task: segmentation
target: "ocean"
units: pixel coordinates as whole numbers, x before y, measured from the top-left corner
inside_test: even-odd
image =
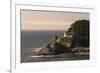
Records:
[[[45,46],[54,36],[63,36],[63,33],[66,31],[62,30],[27,30],[29,31],[25,30],[23,31],[21,31],[21,47],[22,49],[33,48],[37,48]]]
[[[28,62],[35,62],[50,61],[55,61],[66,60],[81,59],[87,59],[90,57],[86,56],[82,58],[81,56],[77,56],[77,58],[73,57],[76,55],[70,54],[72,55],[66,54],[68,55],[65,55],[69,57],[61,56],[63,57],[59,56],[61,57],[38,57],[40,56],[36,57],[32,50],[35,48],[38,48],[46,46],[49,42],[54,36],[63,36],[63,35],[66,30],[22,30],[21,33],[21,61],[22,63],[25,62],[23,63]]]

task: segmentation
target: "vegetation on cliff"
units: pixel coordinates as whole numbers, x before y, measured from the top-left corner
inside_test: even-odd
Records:
[[[72,39],[72,43],[71,47],[77,47],[75,46],[80,47],[89,47],[89,21],[87,20],[79,20],[77,21],[71,25],[72,30],[73,34],[72,33],[73,38]]]
[[[81,49],[77,48],[79,49],[77,50],[76,47],[85,47],[89,47],[89,21],[87,20],[79,20],[77,21],[76,21],[72,24],[71,25],[68,30],[64,33],[66,36],[56,36],[52,39],[51,40],[44,48],[40,49],[39,53],[37,54],[42,55],[55,55],[63,53],[71,52],[74,50],[71,48],[75,48],[75,50],[76,51],[79,51]],[[83,49],[82,51],[84,51]]]

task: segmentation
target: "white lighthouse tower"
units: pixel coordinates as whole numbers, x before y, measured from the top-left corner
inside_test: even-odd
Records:
[[[64,37],[68,37],[66,35],[66,32],[64,32]]]

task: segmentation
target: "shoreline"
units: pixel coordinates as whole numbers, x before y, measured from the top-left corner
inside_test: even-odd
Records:
[[[34,62],[49,62],[53,61],[51,62],[56,61],[69,61],[82,60],[89,60],[89,55],[87,55],[83,54],[85,55],[81,54],[68,53],[66,54],[62,54],[54,56],[55,55],[49,55],[45,56],[41,55],[37,55],[36,56],[34,55],[33,57],[33,55],[25,57],[22,57],[21,60],[22,63],[27,63],[31,62],[29,63]]]
[[[26,51],[28,53],[23,53],[23,56],[21,56],[21,61],[22,63],[33,62],[40,62],[53,61],[65,61],[78,60],[89,60],[90,58],[90,53],[88,52],[83,53],[85,52],[72,52],[66,53],[55,55],[44,55],[46,56],[42,55],[38,55],[38,53],[39,49],[43,48],[41,47],[42,48],[31,48],[27,49],[30,50],[28,52]]]

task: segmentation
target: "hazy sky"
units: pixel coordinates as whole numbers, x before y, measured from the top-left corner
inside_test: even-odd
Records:
[[[24,30],[64,30],[68,29],[68,28],[71,24],[77,20],[81,20],[84,19],[89,20],[89,13],[83,13],[69,12],[57,12],[43,11],[37,11],[25,10],[21,10],[21,29]]]

